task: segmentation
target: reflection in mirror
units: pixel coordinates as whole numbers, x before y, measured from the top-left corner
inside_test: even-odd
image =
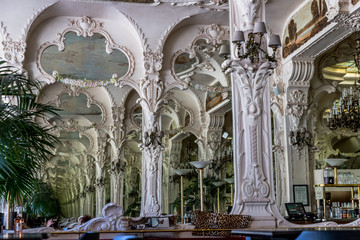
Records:
[[[181,100],[181,106],[169,100],[169,104],[164,106],[162,113],[162,128],[169,133],[165,143],[167,147],[163,155],[163,176],[165,171],[167,175],[163,179],[163,193],[167,194],[162,198],[167,200],[162,209],[167,209],[166,213],[178,214],[178,221],[188,222],[190,212],[200,208],[199,170],[188,163],[194,161],[211,161],[212,163],[203,170],[204,210],[214,212],[226,212],[231,209],[232,202],[233,180],[232,117],[230,97],[231,93],[230,81],[222,70],[221,65],[224,59],[218,55],[221,44],[229,44],[226,40],[219,44],[214,45],[207,40],[199,38],[184,52],[179,51],[174,58],[172,70],[176,77],[189,82],[189,89],[180,93],[175,91],[172,96]],[[184,208],[181,212],[181,179],[183,179]],[[178,174],[182,168],[192,170],[182,177]],[[181,131],[173,131],[178,128]]]
[[[141,128],[142,124],[142,109],[140,105],[141,104],[137,104],[137,106],[136,104],[132,111],[132,116],[131,118],[133,122],[137,127]]]
[[[81,93],[77,96],[71,96],[68,94],[61,95],[57,104],[61,111],[57,111],[61,118],[50,118],[46,120],[53,125],[58,133],[60,144],[56,146],[56,150],[55,154],[45,168],[45,181],[50,183],[58,196],[61,209],[65,216],[71,217],[74,213],[71,207],[75,198],[79,197],[82,204],[78,203],[79,205],[75,213],[78,216],[86,214],[91,216],[95,216],[95,205],[94,207],[95,190],[94,186],[95,180],[95,159],[91,156],[94,146],[93,142],[96,137],[95,126],[103,121],[103,116],[101,108],[94,103],[92,105],[86,94]]]
[[[103,81],[111,79],[113,74],[117,74],[118,77],[122,77],[128,72],[129,66],[129,62],[127,56],[121,51],[115,48],[110,55],[107,53],[106,44],[106,39],[103,35],[96,33],[90,37],[86,37],[79,36],[74,32],[69,32],[65,34],[65,39],[64,43],[65,47],[64,51],[59,51],[59,47],[56,45],[51,45],[45,49],[41,57],[41,67],[51,76],[55,70],[63,78],[79,80],[84,80],[84,84],[88,81]]]
[[[130,131],[126,136],[125,148],[124,155],[125,166],[124,179],[124,198],[123,202],[124,206],[124,216],[138,217],[140,215],[141,197],[141,182],[142,160],[142,154],[138,146],[141,142],[141,132],[135,131]]]

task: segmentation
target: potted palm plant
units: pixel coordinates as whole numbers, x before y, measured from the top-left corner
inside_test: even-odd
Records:
[[[41,104],[36,102],[36,94],[40,89],[39,83],[30,79],[23,74],[19,73],[16,69],[7,65],[5,61],[0,61],[0,125],[1,129],[0,134],[0,194],[8,201],[8,212],[15,203],[21,204],[24,198],[32,193],[35,186],[36,172],[43,163],[48,160],[51,153],[50,149],[59,140],[50,133],[51,128],[37,124],[35,119],[50,115],[58,116],[55,111],[54,107]],[[9,224],[9,212],[6,223]]]

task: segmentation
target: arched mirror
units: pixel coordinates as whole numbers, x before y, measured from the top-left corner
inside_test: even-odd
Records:
[[[173,91],[173,97],[181,100],[181,106],[170,106],[178,112],[177,120],[173,118],[171,124],[164,124],[169,128],[168,147],[165,154],[166,164],[165,168],[169,175],[167,188],[171,189],[167,201],[169,213],[176,213],[179,217],[179,221],[188,222],[190,212],[203,207],[205,211],[220,212],[228,212],[232,203],[233,175],[232,140],[231,88],[229,79],[222,70],[221,65],[225,58],[219,56],[219,51],[222,44],[229,44],[224,35],[224,40],[215,41],[212,36],[205,33],[211,32],[214,26],[210,26],[204,30],[204,35],[197,37],[186,50],[180,50],[173,56],[172,73],[177,79],[188,82],[189,88],[184,91]],[[189,162],[210,162],[203,170],[202,178],[204,197],[200,197],[199,170]],[[178,132],[173,130],[180,128]],[[167,111],[168,106],[163,109]],[[214,31],[221,29],[220,27]]]
[[[141,202],[142,182],[141,183],[142,175],[142,156],[138,146],[141,142],[141,132],[135,130],[130,132],[126,136],[126,142],[124,148],[124,160],[125,164],[124,179],[124,192],[123,196],[124,216],[138,217],[140,213]]]

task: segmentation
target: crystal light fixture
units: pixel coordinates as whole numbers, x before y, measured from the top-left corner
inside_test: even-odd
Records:
[[[357,68],[358,74],[358,78],[355,82],[353,86],[348,89],[346,88],[343,89],[341,97],[339,99],[335,100],[328,116],[327,117],[327,124],[330,129],[333,130],[340,128],[345,128],[350,129],[354,132],[357,132],[360,127],[360,78],[359,80],[360,72],[360,35],[357,31],[356,46],[356,52],[354,55],[354,61]]]

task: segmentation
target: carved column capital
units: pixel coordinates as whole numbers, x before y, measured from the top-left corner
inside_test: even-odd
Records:
[[[294,59],[286,64],[283,69],[287,69],[284,73],[284,78],[286,82],[285,90],[286,92],[286,111],[288,116],[291,123],[291,127],[293,131],[299,130],[301,123],[302,118],[306,112],[308,105],[308,93],[310,86],[310,82],[313,77],[315,68],[314,63],[314,59]]]
[[[225,69],[225,74],[232,72],[234,80],[234,87],[238,87],[242,95],[242,103],[244,111],[246,117],[251,118],[248,120],[254,121],[261,115],[262,111],[262,96],[264,92],[264,88],[268,81],[268,77],[273,73],[276,63],[264,60],[259,62],[253,63],[248,59],[241,60],[227,60],[222,64],[222,68]]]
[[[105,187],[105,178],[103,177],[97,177],[95,180],[95,184],[94,184],[96,188],[101,188]]]
[[[115,161],[111,161],[109,173],[116,176],[122,174],[124,172],[125,172],[126,163],[122,161],[118,161],[119,160]]]

